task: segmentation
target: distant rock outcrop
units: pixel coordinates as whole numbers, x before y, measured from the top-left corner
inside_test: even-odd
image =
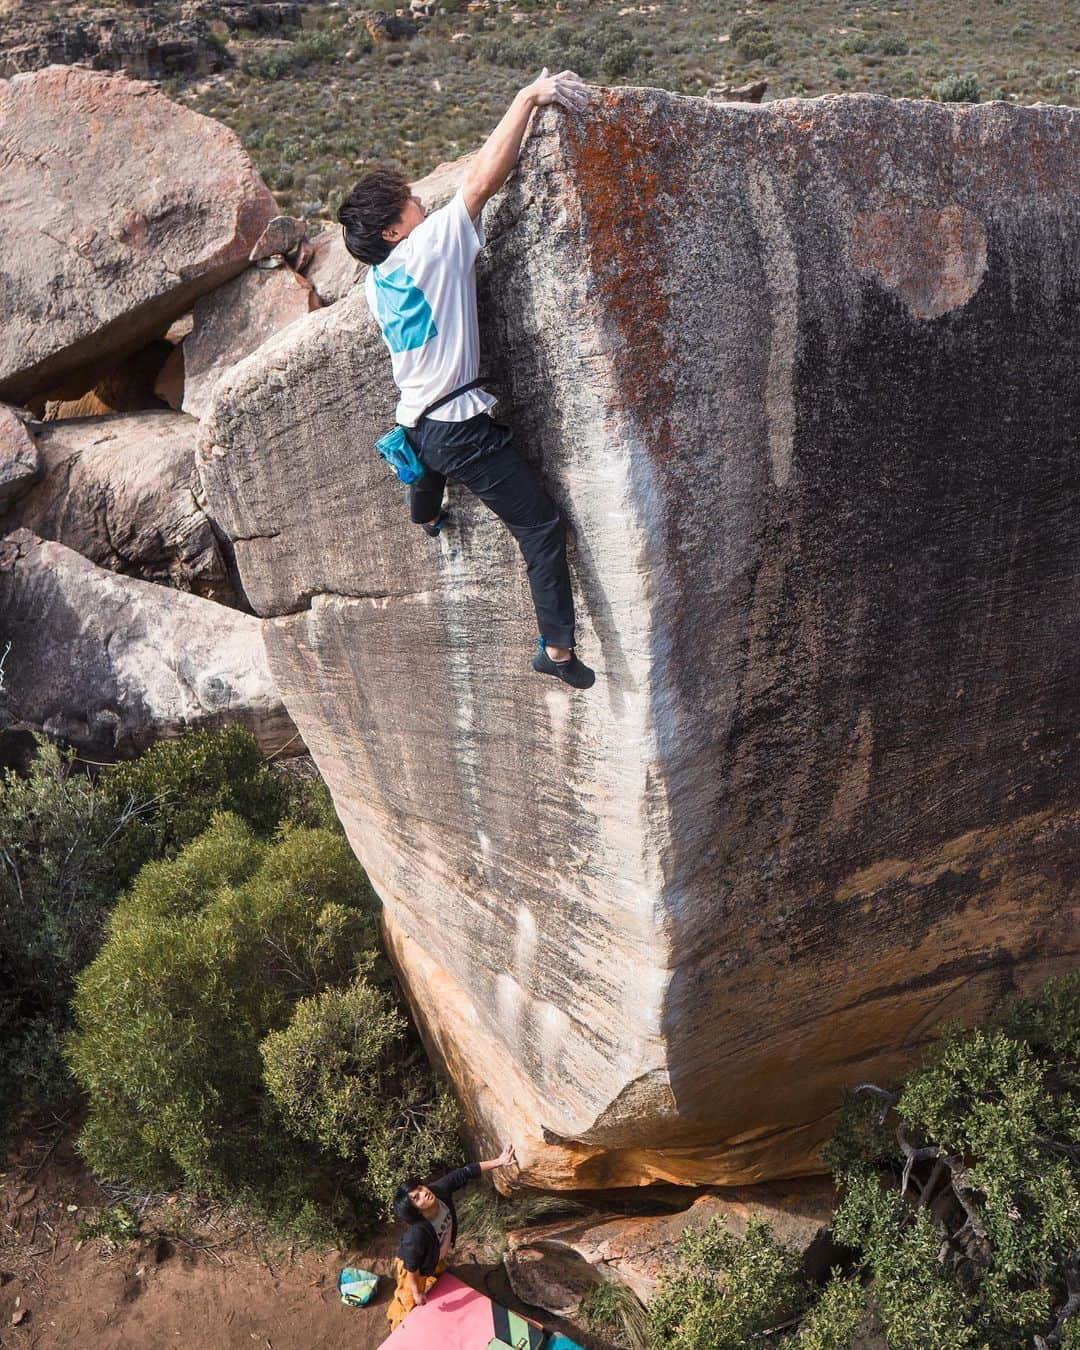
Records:
[[[2,200],[18,208],[0,211],[0,286],[9,312],[0,331],[0,398],[24,403],[106,356],[110,364],[157,336],[201,294],[227,281],[247,266],[247,254],[277,209],[271,194],[256,174],[236,135],[221,125],[173,103],[149,85],[74,67],[57,66],[0,82],[0,159],[4,164]]]
[[[178,736],[187,729],[237,723],[249,729],[267,753],[302,749],[300,739],[282,704],[266,665],[259,620],[195,596],[104,570],[61,544],[41,541],[28,530],[17,530],[0,539],[0,603],[7,654],[0,711],[0,732],[38,729],[94,758],[133,755],[160,738]]]
[[[178,75],[199,76],[219,71],[229,62],[225,51],[213,38],[209,24],[199,16],[180,18],[167,16],[154,7],[148,7],[136,13],[87,9],[75,16],[54,12],[47,20],[30,20],[22,13],[0,16],[0,76],[4,77],[56,65],[84,64],[95,70],[121,72],[137,78],[158,79]]]
[[[737,1183],[814,1171],[844,1085],[895,1075],[945,1017],[977,1017],[1003,993],[1073,963],[1080,838],[1080,681],[1080,531],[1075,437],[1080,359],[1080,111],[1061,107],[957,106],[860,96],[750,106],[620,88],[580,118],[542,112],[508,192],[492,209],[480,287],[486,364],[525,452],[571,519],[582,653],[599,668],[595,690],[575,696],[528,669],[533,617],[515,544],[488,510],[453,492],[454,527],[432,542],[406,520],[399,488],[369,447],[391,423],[394,397],[384,345],[358,291],[281,333],[223,379],[207,423],[202,480],[266,633],[272,670],[384,905],[386,937],[431,1046],[446,1062],[483,1134],[514,1140],[528,1184],[604,1187],[656,1179]]]

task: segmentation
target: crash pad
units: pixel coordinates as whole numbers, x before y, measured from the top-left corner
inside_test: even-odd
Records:
[[[429,1293],[425,1304],[414,1309],[383,1344],[392,1350],[431,1350],[437,1346],[441,1350],[486,1350],[494,1335],[493,1305],[490,1299],[448,1274],[443,1274]]]
[[[393,1350],[485,1350],[501,1344],[504,1335],[512,1350],[536,1350],[557,1345],[563,1350],[581,1350],[571,1341],[558,1335],[553,1339],[546,1335],[539,1324],[513,1313],[449,1274],[443,1274],[429,1292],[426,1303],[414,1309],[383,1344]]]

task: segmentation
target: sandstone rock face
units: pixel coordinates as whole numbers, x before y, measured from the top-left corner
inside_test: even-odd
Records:
[[[0,283],[8,316],[0,332],[0,397],[22,403],[56,385],[72,372],[107,357],[110,363],[156,336],[199,295],[224,283],[246,266],[248,253],[276,208],[271,194],[256,174],[237,137],[223,126],[173,103],[148,85],[81,69],[55,66],[0,82],[0,160],[6,165],[0,190]]]
[[[25,420],[14,409],[0,403],[0,510],[32,484],[40,474],[40,458],[35,438],[27,428]]]
[[[196,418],[205,415],[215,387],[222,374],[254,350],[270,336],[319,306],[319,298],[311,283],[286,266],[271,270],[249,269],[227,285],[203,297],[195,305],[193,330],[183,343],[183,410]]]
[[[15,530],[0,541],[0,603],[5,641],[12,645],[5,664],[4,696],[0,706],[0,731],[39,729],[94,758],[135,755],[157,740],[181,735],[186,729],[238,723],[250,729],[266,753],[303,748],[267,670],[260,620],[191,595],[107,571],[60,544],[40,541],[28,530]]]
[[[626,1284],[643,1303],[648,1303],[676,1262],[678,1242],[687,1229],[700,1234],[713,1219],[719,1219],[733,1236],[742,1237],[752,1216],[768,1223],[777,1240],[800,1257],[804,1273],[813,1280],[825,1273],[832,1246],[828,1233],[835,1205],[835,1193],[830,1181],[805,1179],[786,1184],[767,1183],[751,1188],[733,1188],[725,1196],[704,1195],[686,1210],[664,1215],[641,1217],[613,1216],[552,1224],[510,1233],[504,1262],[515,1294],[525,1301],[562,1316],[574,1316],[583,1297],[599,1279]]]
[[[280,255],[286,255],[295,251],[304,239],[306,230],[305,221],[301,218],[285,216],[275,216],[268,224],[249,253],[249,260],[254,262]]]
[[[27,528],[44,539],[60,542],[102,567],[233,604],[236,598],[222,554],[207,516],[197,500],[201,490],[194,460],[198,425],[192,418],[166,411],[119,416],[96,417],[40,424],[36,428],[43,475],[2,521],[4,529]]]
[[[490,512],[454,493],[455,527],[433,542],[407,523],[399,489],[369,449],[394,408],[387,357],[359,293],[281,333],[222,381],[201,451],[209,506],[233,540],[247,595],[266,624],[271,668],[384,905],[386,936],[432,1047],[448,1064],[482,1134],[514,1140],[527,1183],[594,1187],[666,1179],[737,1184],[814,1172],[843,1086],[900,1072],[944,1017],[977,1017],[1002,994],[1074,963],[1080,850],[1078,481],[1080,230],[1080,112],[1068,108],[940,105],[863,96],[745,106],[618,89],[582,119],[543,114],[503,201],[492,205],[480,295],[485,362],[524,450],[570,518],[581,653],[599,669],[596,689],[575,696],[528,670],[533,621],[517,550]]]

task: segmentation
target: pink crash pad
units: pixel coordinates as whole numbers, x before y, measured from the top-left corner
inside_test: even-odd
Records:
[[[383,1344],[396,1350],[468,1350],[486,1350],[494,1335],[492,1304],[490,1299],[448,1274],[443,1274],[430,1292],[426,1304],[414,1309]]]

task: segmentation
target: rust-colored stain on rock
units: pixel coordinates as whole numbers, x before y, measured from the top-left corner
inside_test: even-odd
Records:
[[[603,95],[604,110],[619,110],[619,115],[566,121],[565,138],[572,177],[579,189],[596,309],[614,325],[614,373],[624,401],[648,429],[651,446],[662,459],[671,447],[671,428],[665,414],[674,398],[674,385],[668,367],[672,329],[670,304],[665,285],[667,240],[662,223],[662,204],[669,182],[678,179],[678,156],[672,142],[665,157],[657,153],[661,130],[649,105],[620,106],[614,90]]]
[[[985,229],[977,217],[956,203],[939,208],[910,203],[862,213],[855,218],[851,244],[851,260],[856,267],[873,272],[887,288],[896,293],[916,318],[933,319],[964,306],[977,291],[987,270],[987,243]]]

